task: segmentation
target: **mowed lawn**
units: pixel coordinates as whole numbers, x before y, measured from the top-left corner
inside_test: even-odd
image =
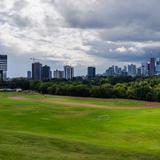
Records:
[[[50,96],[10,93],[0,93],[0,160],[78,160],[160,160],[160,108],[148,109],[129,109],[129,107],[144,106],[145,102],[140,101],[113,99],[106,100],[104,99],[80,98],[53,96]],[[71,105],[63,105],[64,102],[101,105],[112,106],[127,106],[127,109],[110,109],[83,107]],[[22,97],[15,99],[13,97]]]

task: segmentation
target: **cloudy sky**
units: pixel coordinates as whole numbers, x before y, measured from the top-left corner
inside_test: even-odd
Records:
[[[141,62],[146,61],[152,56],[160,57],[160,8],[159,10],[160,0],[96,0],[0,0],[0,54],[8,54],[9,58],[9,76],[25,76],[27,70],[29,70],[32,61],[28,58],[34,57],[41,60],[42,64],[49,64],[54,69],[62,69],[65,64],[73,65],[76,70],[76,74],[86,74],[86,66],[96,66],[99,72],[103,72],[109,66],[114,64],[123,65],[130,63],[140,64]]]

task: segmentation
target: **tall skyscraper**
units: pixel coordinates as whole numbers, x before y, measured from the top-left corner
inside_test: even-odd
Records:
[[[3,81],[3,72],[4,71],[0,70],[0,82]]]
[[[134,77],[136,76],[136,65],[130,64],[132,65],[128,65],[128,75]]]
[[[150,60],[149,73],[150,76],[154,76],[156,73],[155,74],[156,67],[155,69],[156,59],[155,58],[151,58]]]
[[[32,75],[31,71],[28,71],[27,74],[27,79],[32,79]]]
[[[127,72],[127,66],[124,66],[123,71],[123,72]]]
[[[160,58],[157,58],[156,61],[156,75],[160,75]]]
[[[42,75],[41,79],[44,80],[50,80],[51,78],[51,71],[49,66],[46,65],[42,67],[42,70],[41,77]]]
[[[0,55],[0,79],[2,80],[6,80],[7,76],[7,58],[8,60],[7,55]]]
[[[88,67],[88,78],[90,78],[91,79],[96,77],[96,68],[94,67]]]
[[[64,71],[61,71],[58,70],[54,71],[54,78],[57,79],[63,79],[64,77]]]
[[[149,70],[148,63],[143,63],[141,69],[142,67],[142,76],[146,77],[147,76],[149,75],[149,71],[148,68]]]
[[[42,71],[42,64],[38,62],[34,63],[32,65],[32,79],[35,80],[41,80],[42,74],[41,75]]]
[[[138,68],[137,69],[137,76],[140,76],[138,77],[142,76],[142,68],[140,67]]]
[[[114,70],[114,66],[110,67],[106,70],[106,75],[109,76],[114,76],[115,74]]]
[[[119,67],[117,66],[115,66],[115,74],[118,75],[119,73]]]
[[[53,75],[52,76],[52,71],[50,71],[50,79],[52,79]]]
[[[64,66],[64,78],[68,80],[71,80],[74,76],[74,68],[70,66]]]

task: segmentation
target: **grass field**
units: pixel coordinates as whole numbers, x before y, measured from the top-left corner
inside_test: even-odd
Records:
[[[146,102],[129,100],[111,99],[106,100],[104,99],[80,98],[53,96],[47,96],[30,94],[16,93],[0,93],[0,160],[79,160],[160,160],[160,108],[142,108],[146,106]],[[109,109],[105,108],[96,108],[96,106],[109,106],[114,107]],[[115,109],[117,106],[123,108]],[[94,104],[94,108],[89,106]],[[143,107],[141,108],[135,108],[137,107]]]

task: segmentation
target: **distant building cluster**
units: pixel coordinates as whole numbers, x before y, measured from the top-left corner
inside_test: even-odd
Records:
[[[131,77],[141,76],[145,77],[150,76],[160,75],[160,58],[151,58],[149,62],[143,63],[141,67],[137,67],[137,66],[133,64],[129,64],[128,66],[124,66],[124,68],[119,67],[117,66],[113,66],[109,67],[103,75],[106,76],[133,76]]]
[[[117,66],[112,66],[108,68],[104,74],[100,75],[101,76],[133,76],[131,77],[141,76],[145,77],[150,76],[160,75],[160,58],[151,58],[149,62],[144,63],[139,67],[138,67],[134,64],[130,64],[127,66],[122,67],[124,68]],[[49,66],[45,65],[46,66],[42,66],[42,64],[38,62],[32,64],[32,72],[30,71],[28,71],[27,75],[28,79],[39,80],[49,80],[53,78],[58,79],[64,79],[69,80],[73,79],[74,75],[74,68],[71,66],[64,66],[64,70],[55,70],[52,75],[52,72]],[[94,67],[88,67],[87,73],[87,77],[83,77],[83,79],[85,78],[92,79],[96,77],[96,68]]]
[[[52,72],[50,67],[46,65],[44,67],[41,63],[37,62],[34,62],[36,63],[32,63],[32,71],[28,71],[27,73],[27,77],[28,79],[37,80],[51,80],[52,78],[59,79],[64,79],[69,80],[73,79],[74,75],[74,68],[71,66],[64,66],[64,70],[63,71],[59,70],[54,70],[56,71]]]
[[[134,77],[138,75],[139,71],[139,68],[135,67],[137,66],[133,64],[131,64],[127,66],[123,66],[125,67],[123,68],[117,66],[113,66],[109,67],[103,75],[106,76],[130,76]]]
[[[151,58],[149,62],[143,63],[141,69],[142,67],[142,76],[149,76],[160,75],[160,58]]]

